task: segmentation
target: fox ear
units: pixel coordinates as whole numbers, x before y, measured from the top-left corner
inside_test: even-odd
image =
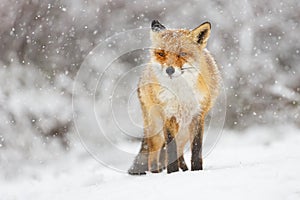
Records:
[[[151,27],[152,31],[157,32],[159,32],[166,29],[166,27],[161,24],[158,20],[153,20],[151,24]]]
[[[192,35],[194,41],[199,44],[203,45],[204,44],[205,46],[210,35],[211,28],[211,24],[208,22],[206,22],[202,24],[196,28],[191,31],[191,35]]]

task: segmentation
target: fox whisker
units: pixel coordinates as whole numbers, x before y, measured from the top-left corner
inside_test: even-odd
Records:
[[[186,68],[182,68],[182,70],[191,69],[196,69],[193,67],[184,67]]]

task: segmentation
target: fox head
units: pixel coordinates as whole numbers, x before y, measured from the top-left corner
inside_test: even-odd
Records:
[[[171,78],[171,79],[182,75],[188,69],[196,68],[194,67],[199,65],[200,61],[200,57],[202,50],[206,47],[208,39],[210,35],[211,25],[208,21],[204,23],[192,30],[178,29],[180,30],[172,30],[168,29],[157,20],[153,20],[151,26],[151,34],[152,46],[151,50],[152,58],[151,62],[155,65],[154,67],[164,76]]]

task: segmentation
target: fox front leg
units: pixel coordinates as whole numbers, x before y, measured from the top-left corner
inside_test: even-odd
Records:
[[[193,127],[192,135],[191,140],[191,149],[192,153],[191,162],[191,170],[194,171],[198,170],[202,170],[203,168],[202,163],[203,165],[202,152],[202,147],[204,127],[204,118],[202,117],[201,116],[199,121],[199,119],[195,119],[192,121],[194,121],[192,125]]]
[[[165,169],[167,165],[167,161],[166,159],[167,157],[166,153],[167,155],[166,148],[166,144],[164,144],[162,148],[161,148],[159,160],[159,166],[161,171]],[[183,154],[180,154],[181,151],[179,150],[177,150],[177,156],[180,155],[178,159],[178,163],[179,167],[182,171],[187,171],[188,169],[188,168],[185,162]],[[178,143],[175,144],[178,146]]]
[[[179,163],[178,159],[177,146],[176,142],[175,137],[178,131],[178,124],[175,117],[171,117],[171,119],[167,120],[166,120],[164,128],[165,143],[166,147],[167,157],[167,173],[171,173],[174,172],[179,171]]]

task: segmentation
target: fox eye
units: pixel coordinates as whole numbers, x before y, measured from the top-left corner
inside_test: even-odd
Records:
[[[165,53],[163,52],[158,52],[157,54],[162,57],[166,56],[165,55]]]
[[[185,52],[180,52],[179,55],[180,56],[184,57],[185,56],[188,54]]]

